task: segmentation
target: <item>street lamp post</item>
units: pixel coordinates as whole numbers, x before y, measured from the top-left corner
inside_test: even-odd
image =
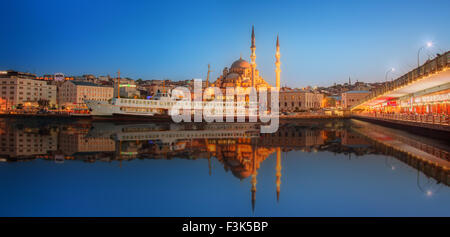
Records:
[[[425,47],[428,48],[432,47],[432,42],[427,42],[426,46],[423,46],[419,48],[417,55],[417,59],[418,69],[420,66],[420,55],[421,49],[422,51]]]
[[[395,68],[390,68],[387,72],[386,70],[385,77],[385,81],[387,81],[387,77],[389,73],[390,72],[394,72],[395,70]]]

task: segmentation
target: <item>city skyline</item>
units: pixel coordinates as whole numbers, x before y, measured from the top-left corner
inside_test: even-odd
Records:
[[[207,65],[211,64],[213,82],[221,73],[222,69],[241,56],[250,62],[250,43],[251,25],[255,26],[257,63],[262,75],[271,85],[275,85],[275,46],[277,33],[280,37],[281,65],[281,84],[293,87],[318,86],[329,86],[335,83],[346,83],[350,77],[353,81],[382,82],[387,68],[397,68],[391,76],[396,78],[416,67],[418,49],[431,40],[434,46],[421,51],[421,64],[428,58],[448,50],[450,39],[446,24],[450,19],[447,13],[450,3],[443,1],[424,2],[420,1],[366,2],[349,1],[321,4],[314,2],[289,2],[282,4],[266,1],[235,2],[231,1],[215,2],[198,1],[192,2],[173,1],[162,3],[135,2],[128,4],[122,1],[97,1],[93,3],[82,1],[46,2],[21,1],[5,3],[7,10],[1,17],[9,36],[0,38],[0,51],[4,53],[0,60],[1,70],[10,69],[35,73],[40,75],[61,72],[69,75],[93,74],[114,76],[119,68],[124,77],[141,78],[145,80],[160,79],[184,80],[194,78],[206,79]]]
[[[108,223],[139,222],[152,231],[197,234],[252,233],[271,234],[291,227],[294,234],[306,225],[335,224],[395,224],[397,217],[450,217],[450,66],[450,0],[442,0],[156,0],[7,0],[2,2],[0,49],[0,181],[3,192],[0,196],[0,216],[5,224],[48,226],[42,224]],[[411,223],[445,224],[439,220],[413,219]]]

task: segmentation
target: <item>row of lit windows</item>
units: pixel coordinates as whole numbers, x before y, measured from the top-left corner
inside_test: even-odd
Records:
[[[26,95],[32,95],[36,96],[39,94],[36,92],[34,93],[30,92],[26,92]],[[51,93],[49,92],[47,96],[52,97],[50,96],[55,95],[55,93]],[[10,91],[9,93],[10,95],[14,95],[15,94],[14,91]],[[18,92],[19,95],[23,95],[25,93],[21,91]],[[39,93],[40,96],[43,96],[43,93]],[[3,91],[2,93],[5,94],[9,94]]]
[[[29,81],[27,81],[26,84],[28,85],[32,85],[32,84],[36,86],[42,85],[46,85],[46,83],[44,82],[37,81],[33,81],[33,83]],[[14,79],[10,80],[9,79],[9,84],[15,84],[16,80]],[[24,80],[19,80],[21,79],[17,80],[19,84],[23,85],[24,83],[25,85]],[[2,80],[2,84],[8,84],[8,80]],[[33,79],[28,79],[31,80]]]
[[[295,99],[299,100],[303,97],[308,97],[306,98],[314,99],[314,97],[319,97],[319,95],[313,95],[315,94],[310,95],[306,94],[307,95],[300,95],[296,96],[294,95],[288,96],[286,95],[282,97],[286,100],[289,100],[287,99],[291,98],[291,100],[295,100]]]
[[[93,96],[95,97],[99,96],[104,97],[108,97],[112,98],[112,95],[111,94],[101,93],[103,94],[91,93],[81,93],[80,96],[81,97]],[[60,93],[61,96],[64,97],[66,96],[71,97],[75,97],[76,95],[76,93]]]
[[[316,102],[306,102],[306,106],[312,107],[313,106],[320,106],[320,103]],[[291,102],[290,104],[292,107],[295,106],[295,102]],[[302,106],[302,102],[298,102],[298,106],[300,107]],[[288,102],[285,102],[284,105],[286,107],[288,106]]]
[[[30,101],[35,100],[37,99],[35,98],[26,97],[26,101]],[[18,97],[19,102],[20,101],[23,101],[24,99],[24,97]],[[5,100],[9,97],[2,96],[1,98],[4,100]],[[51,96],[44,98],[47,99],[47,98],[51,100],[53,98]],[[11,100],[14,100],[14,97],[12,96],[8,98]]]

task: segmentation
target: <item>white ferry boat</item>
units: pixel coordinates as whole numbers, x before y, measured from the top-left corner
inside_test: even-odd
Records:
[[[178,103],[180,105],[180,109],[188,109],[192,116],[197,108],[201,110],[207,108],[209,113],[208,116],[212,118],[216,117],[221,117],[226,118],[227,114],[231,114],[236,117],[239,116],[248,117],[248,110],[250,103],[246,102],[232,102],[210,101],[185,101],[175,100],[170,97],[169,94],[161,93],[150,99],[113,98],[109,101],[85,100],[85,102],[89,109],[92,116],[97,117],[111,117],[115,116],[139,118],[143,119],[147,118],[156,119],[168,119],[171,115],[172,107]],[[236,109],[230,110],[227,109],[228,106],[232,106]],[[242,110],[237,110],[238,107],[245,109]],[[254,106],[256,108],[257,104],[256,102]]]
[[[86,100],[84,101],[89,109],[92,116],[104,116],[108,117],[116,115],[144,116],[153,116],[156,114],[162,114],[165,112],[162,110],[169,108],[170,104],[174,103],[171,99],[167,94],[158,94],[155,98],[150,100],[142,99],[117,98],[113,98],[108,101]]]

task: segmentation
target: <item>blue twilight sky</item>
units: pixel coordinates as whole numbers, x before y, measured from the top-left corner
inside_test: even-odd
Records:
[[[62,72],[68,75],[79,75],[88,73],[96,75],[114,75],[119,68],[123,76],[146,79],[157,79],[168,78],[177,80],[206,77],[207,63],[211,63],[213,80],[241,54],[249,61],[251,25],[255,25],[257,63],[262,75],[269,83],[274,84],[274,59],[276,34],[280,35],[282,71],[282,84],[297,87],[333,84],[347,82],[349,76],[354,80],[371,82],[384,80],[385,73],[388,68],[394,67],[398,76],[411,70],[417,63],[417,50],[428,41],[433,41],[435,47],[422,51],[421,57],[422,61],[433,55],[450,49],[450,0],[361,1],[327,1],[323,0],[309,1],[206,1],[189,0],[183,1],[168,0],[164,1],[105,1],[64,0],[46,1],[2,0],[0,19],[0,69],[12,69],[40,74]]]

